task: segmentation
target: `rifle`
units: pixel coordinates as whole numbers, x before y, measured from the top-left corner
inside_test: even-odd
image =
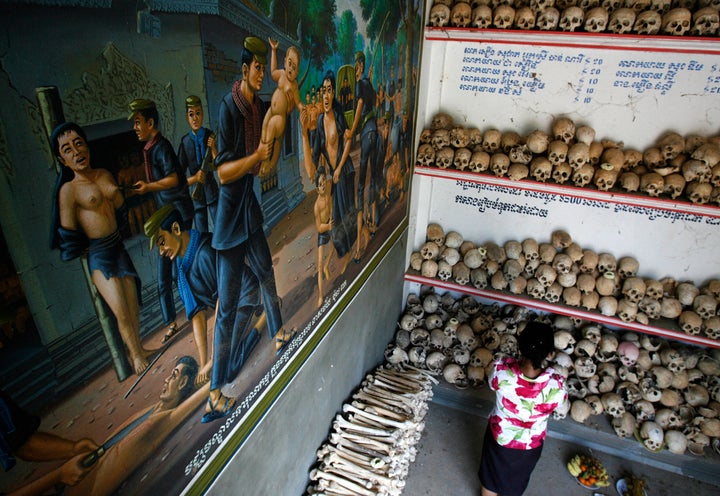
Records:
[[[211,148],[208,146],[204,155],[200,170],[204,172],[206,176],[215,170],[215,166]],[[190,195],[192,200],[195,201],[201,202],[205,200],[204,183],[197,183],[194,187]],[[212,132],[208,138],[215,138],[217,132]]]

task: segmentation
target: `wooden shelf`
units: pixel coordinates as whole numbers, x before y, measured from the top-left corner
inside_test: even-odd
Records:
[[[641,333],[660,336],[664,338],[700,346],[720,349],[720,341],[701,336],[688,335],[679,330],[674,322],[667,319],[653,321],[652,325],[646,325],[635,322],[625,322],[616,317],[609,317],[597,312],[585,310],[578,307],[571,307],[561,304],[553,304],[524,295],[519,295],[487,289],[480,290],[472,286],[460,285],[450,281],[444,281],[432,278],[426,278],[411,269],[406,272],[404,278],[406,282],[417,283],[447,290],[471,295],[490,300],[532,308],[541,311],[559,314],[600,323],[610,328],[624,329]]]
[[[505,177],[496,177],[492,175],[431,167],[415,166],[414,171],[417,175],[449,180],[473,182],[542,193],[609,203],[673,212],[677,214],[677,220],[682,220],[684,214],[708,217],[720,218],[720,206],[694,204],[689,202],[638,195],[615,191],[606,192],[589,188],[583,188],[570,185],[563,185],[552,183],[543,183],[527,179],[515,181]]]

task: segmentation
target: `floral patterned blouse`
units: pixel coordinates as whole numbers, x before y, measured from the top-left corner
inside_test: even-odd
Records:
[[[507,448],[528,450],[541,446],[546,436],[547,420],[554,410],[568,401],[568,396],[565,386],[565,378],[559,374],[551,367],[544,370],[537,378],[531,379],[524,376],[520,369],[518,359],[510,357],[505,357],[495,361],[488,385],[496,392],[495,406],[489,418],[490,430],[498,444]]]

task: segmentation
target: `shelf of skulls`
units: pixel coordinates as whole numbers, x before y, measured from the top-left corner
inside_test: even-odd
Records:
[[[488,32],[494,37],[499,33],[520,33],[524,35],[552,34],[570,37],[584,35],[586,40],[588,36],[620,38],[672,38],[712,40],[718,36],[719,19],[717,3],[706,0],[566,0],[517,0],[513,2],[491,2],[487,0],[432,0],[429,4],[429,10],[426,31],[426,37],[464,38],[475,34]]]
[[[605,435],[612,433],[632,444],[621,446],[629,459],[663,457],[662,451],[669,455],[684,455],[688,451],[697,457],[704,456],[706,460],[688,457],[683,470],[705,480],[714,479],[720,454],[720,382],[720,353],[634,332],[618,331],[590,322],[552,313],[539,313],[523,305],[486,303],[472,295],[465,295],[457,291],[438,291],[431,286],[410,289],[394,338],[385,349],[385,360],[393,366],[409,364],[439,377],[449,384],[473,396],[472,407],[482,406],[483,414],[488,414],[494,400],[485,386],[494,359],[500,356],[517,356],[517,338],[529,320],[539,320],[551,325],[555,332],[555,352],[551,361],[556,372],[566,377],[570,403],[567,409],[557,409],[552,416],[557,420],[570,419],[593,429],[593,442],[616,450],[620,447]],[[587,433],[579,431],[569,423],[564,428],[554,423],[551,428],[561,430],[566,435],[586,437]],[[604,423],[602,416],[611,424],[599,430]],[[675,464],[673,460],[666,458],[663,463]],[[634,446],[650,450],[650,454]]]
[[[658,136],[653,145],[643,150],[628,149],[619,141],[596,137],[596,131],[588,125],[578,125],[567,117],[556,117],[548,131],[537,129],[524,136],[512,130],[502,131],[491,127],[484,129],[456,125],[453,118],[444,112],[438,112],[420,134],[416,153],[415,174],[451,180],[463,180],[523,189],[558,195],[570,196],[702,216],[720,217],[720,136],[683,135],[670,131]]]
[[[425,242],[411,253],[405,281],[453,291],[507,304],[521,305],[528,308],[565,315],[577,319],[594,321],[613,328],[629,330],[710,348],[720,348],[720,279],[711,279],[700,287],[689,281],[678,282],[669,276],[661,279],[642,278],[639,261],[629,256],[617,258],[610,253],[596,253],[575,243],[567,232],[560,230],[554,231],[549,240],[510,240],[500,245],[492,241],[474,242],[455,231],[446,232],[437,222],[427,225]]]

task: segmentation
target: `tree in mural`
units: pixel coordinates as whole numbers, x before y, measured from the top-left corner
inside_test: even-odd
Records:
[[[341,65],[353,63],[354,58],[354,54],[356,50],[356,41],[358,33],[358,24],[351,10],[345,10],[341,15],[339,19],[337,32],[338,48],[338,55]]]

